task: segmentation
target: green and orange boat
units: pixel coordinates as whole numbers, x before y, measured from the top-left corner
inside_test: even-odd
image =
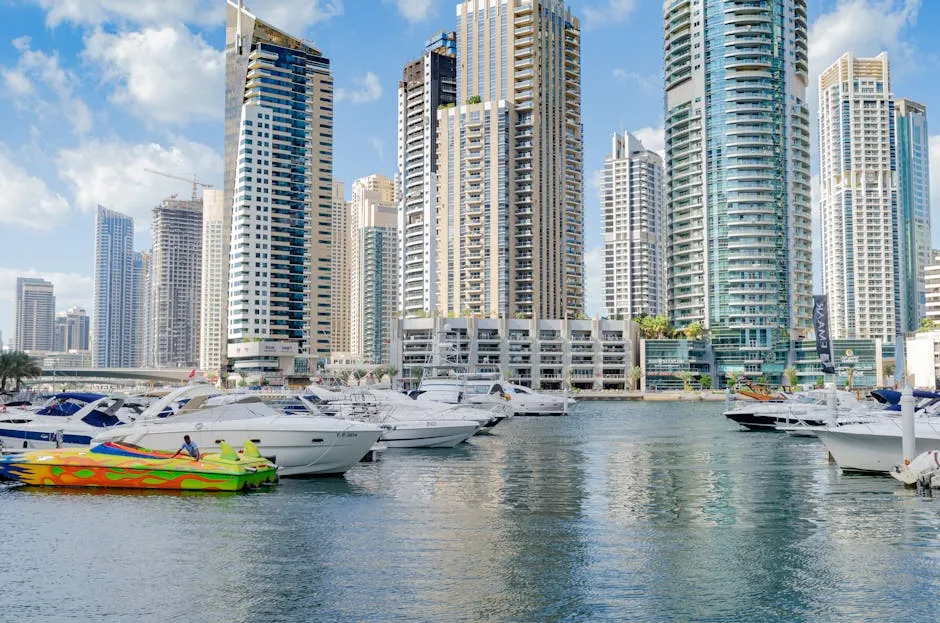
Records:
[[[59,449],[37,450],[0,456],[0,480],[38,486],[81,487],[205,491],[242,491],[277,482],[277,466],[261,456],[254,444],[247,440],[241,452],[236,452],[228,443],[220,442],[220,453],[204,455],[197,460],[185,455],[176,456],[171,453],[151,450],[130,444],[107,442],[85,449]]]

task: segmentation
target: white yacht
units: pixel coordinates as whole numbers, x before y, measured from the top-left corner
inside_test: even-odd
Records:
[[[127,399],[123,395],[107,396],[97,394],[77,392],[63,392],[52,397],[38,409],[9,407],[0,411],[0,445],[8,449],[41,449],[45,448],[86,446],[90,444],[93,437],[105,430],[124,425],[125,421],[120,415]]]
[[[327,394],[308,387],[308,395],[301,400],[309,401],[312,397],[319,400],[315,405],[311,402],[309,407],[319,409],[321,413],[344,419],[372,423],[383,428],[381,442],[388,447],[409,448],[452,448],[467,440],[477,432],[490,417],[475,410],[450,414],[450,405],[421,404],[412,400],[379,400],[372,392],[360,390]]]
[[[902,461],[902,421],[896,411],[887,411],[871,421],[841,425],[816,431],[817,435],[842,470],[887,473]],[[915,456],[931,450],[940,449],[940,424],[936,416],[940,411],[940,393],[916,391],[915,398],[918,402],[915,406]]]
[[[741,426],[751,430],[781,430],[793,428],[796,432],[806,427],[814,428],[825,425],[828,414],[828,398],[830,393],[826,390],[812,390],[807,392],[796,394],[783,401],[764,401],[750,400],[737,403],[734,408],[726,410],[723,415]],[[841,413],[864,408],[864,404],[851,392],[837,391],[837,409]]]
[[[436,377],[422,380],[416,393],[416,400],[427,400],[454,404],[463,403],[488,406],[496,404],[506,404],[510,414],[519,416],[536,415],[565,415],[574,401],[566,396],[559,396],[535,391],[526,387],[509,383],[494,375],[461,375],[450,377]]]
[[[257,396],[243,395],[212,397],[220,392],[213,387],[195,385],[173,392],[151,406],[133,423],[97,436],[94,442],[121,441],[159,450],[176,450],[181,446],[183,436],[188,434],[204,452],[216,452],[222,440],[236,447],[247,441],[253,442],[264,456],[279,466],[279,476],[299,476],[341,475],[355,465],[367,454],[384,431],[372,424],[311,415],[286,415],[266,405]],[[188,399],[185,405],[174,414],[164,417],[167,409]]]

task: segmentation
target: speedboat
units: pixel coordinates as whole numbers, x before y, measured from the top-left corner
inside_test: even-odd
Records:
[[[367,454],[384,431],[372,424],[311,415],[286,415],[263,403],[259,397],[250,395],[214,396],[219,393],[214,387],[194,385],[171,393],[151,406],[132,424],[101,434],[95,441],[119,441],[164,450],[177,450],[184,435],[189,435],[203,451],[217,451],[222,441],[241,446],[247,441],[255,444],[263,456],[278,464],[282,477],[341,475],[355,465]],[[178,412],[167,417],[159,417],[174,402],[180,403],[185,398],[189,399]]]
[[[482,426],[480,420],[462,414],[449,417],[446,404],[422,410],[413,400],[380,402],[371,392],[354,391],[330,397],[329,402],[323,402],[319,395],[321,402],[310,405],[325,415],[331,415],[337,418],[375,424],[383,429],[381,440],[387,447],[404,448],[452,448],[472,437]],[[309,396],[301,399],[309,401]]]
[[[151,450],[132,445],[108,442],[83,449],[58,449],[34,450],[0,457],[0,479],[30,485],[50,486],[214,491],[239,491],[277,482],[277,467],[259,455],[258,449],[248,441],[240,455],[228,444],[221,442],[219,454],[208,454],[196,459]]]
[[[841,469],[849,471],[888,473],[899,463],[902,456],[902,420],[898,416],[899,405],[889,405],[890,410],[865,422],[852,423],[818,430],[816,434]],[[932,449],[940,449],[940,424],[935,417],[940,410],[940,393],[917,390],[913,393],[916,399],[914,424],[915,438],[914,454],[919,455]]]
[[[0,414],[0,445],[8,448],[23,449],[88,446],[93,437],[105,430],[124,425],[125,421],[119,415],[127,400],[121,395],[109,396],[81,393],[64,393],[54,396],[37,410],[26,408],[9,408]]]

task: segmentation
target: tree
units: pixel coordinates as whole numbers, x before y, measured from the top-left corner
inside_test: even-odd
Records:
[[[698,340],[705,336],[705,330],[702,324],[698,321],[691,323],[682,329],[682,332],[688,340]]]
[[[636,317],[635,321],[638,325],[641,336],[646,339],[662,339],[669,338],[673,332],[666,315],[651,316],[647,316]]]
[[[796,368],[791,366],[784,369],[784,376],[786,380],[787,386],[792,390],[797,386],[798,380],[798,374]]]
[[[15,391],[19,390],[24,379],[41,376],[43,370],[24,351],[11,351],[0,354],[0,391],[5,391],[7,388],[8,381],[14,381],[11,388]]]
[[[712,386],[712,379],[711,375],[707,374],[701,374],[698,379],[700,385],[703,390],[710,390]]]
[[[852,389],[854,380],[855,372],[855,367],[851,367],[846,369],[846,381],[845,386],[848,390]]]
[[[891,363],[885,363],[883,366],[883,376],[888,377],[893,377],[895,373],[896,368],[895,364]]]
[[[353,377],[357,380],[357,385],[361,385],[361,380],[368,375],[368,371],[362,369],[358,369],[353,373]]]
[[[740,380],[742,375],[738,372],[732,372],[730,371],[725,373],[726,382],[727,386],[733,388],[737,385]]]
[[[466,104],[480,104],[482,101],[480,96],[478,95],[473,95],[469,97],[468,97],[466,101]]]
[[[685,371],[675,374],[683,383],[683,387],[684,391],[692,391],[692,381],[698,378],[698,374],[692,371]]]
[[[933,319],[928,318],[924,318],[921,322],[920,329],[919,327],[919,332],[924,332],[933,330],[937,329],[937,325]]]
[[[389,382],[394,388],[394,381],[400,370],[394,365],[389,365],[385,367],[384,373],[389,377]]]
[[[820,389],[824,387],[824,377],[822,376],[818,376],[816,380],[816,387]]]
[[[627,372],[627,377],[630,382],[632,389],[638,389],[638,384],[642,377],[642,368],[639,366],[634,366]]]

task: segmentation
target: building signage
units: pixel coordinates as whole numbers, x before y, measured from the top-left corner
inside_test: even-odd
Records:
[[[823,371],[825,373],[831,374],[835,372],[834,361],[832,349],[831,335],[829,329],[828,300],[826,295],[814,295],[813,325],[816,337],[817,352],[822,363]]]
[[[284,356],[296,356],[298,352],[298,347],[296,343],[291,342],[266,341],[268,342],[250,342],[229,344],[228,349],[228,357],[234,357]]]

